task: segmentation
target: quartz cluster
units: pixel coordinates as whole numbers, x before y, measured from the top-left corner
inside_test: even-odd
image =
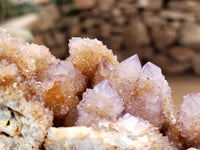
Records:
[[[137,54],[119,63],[116,56],[101,42],[95,39],[93,40],[86,38],[72,38],[69,43],[69,48],[70,56],[64,60],[56,59],[49,51],[47,47],[27,43],[21,39],[13,38],[4,31],[0,29],[0,149],[23,149],[40,149],[55,150],[72,149],[81,150],[85,149],[90,150],[104,150],[109,149],[129,150],[152,149],[157,150],[164,149],[168,150],[185,149],[196,149],[200,148],[200,112],[198,108],[200,107],[200,94],[190,94],[184,97],[184,101],[179,110],[176,119],[174,116],[174,107],[171,96],[171,90],[159,67],[149,62],[142,66]]]

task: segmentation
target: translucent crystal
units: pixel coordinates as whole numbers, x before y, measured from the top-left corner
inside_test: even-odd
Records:
[[[200,93],[192,93],[194,94],[189,94],[184,97],[184,99],[183,103],[180,108],[178,112],[177,121],[177,126],[182,136],[185,137],[190,144],[190,145],[195,147],[200,148],[200,108]]]
[[[109,121],[116,121],[117,117],[120,115],[124,108],[122,99],[119,96],[117,92],[107,80],[104,80],[98,84],[92,89],[87,89],[87,90],[83,95],[83,99],[79,104],[77,107],[78,108],[79,116],[78,121],[77,119],[76,125],[93,126],[93,127],[97,126],[100,121],[104,122]]]
[[[86,79],[84,75],[77,69],[74,68],[72,64],[69,60],[65,60],[63,61],[59,61],[56,63],[51,64],[43,73],[42,75],[41,73],[39,78],[42,83],[42,90],[43,88],[42,96],[44,100],[45,104],[45,106],[53,110],[54,114],[54,121],[55,125],[60,124],[64,118],[63,117],[74,107],[78,104],[80,100],[79,95],[80,94],[85,90],[86,86]]]
[[[118,67],[114,67],[108,62],[101,62],[98,67],[94,78],[93,79],[93,86],[99,82],[103,79],[108,79],[116,90],[117,90],[120,96],[123,100],[125,104],[126,111],[130,113],[135,116],[137,116],[149,121],[156,126],[160,128],[163,126],[168,126],[169,123],[174,124],[175,120],[173,116],[173,108],[171,96],[171,91],[169,86],[167,82],[161,72],[160,68],[149,62],[142,67],[141,66],[138,56],[135,55],[120,63]]]

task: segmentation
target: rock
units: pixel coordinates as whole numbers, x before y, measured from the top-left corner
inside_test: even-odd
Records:
[[[66,45],[66,41],[65,43],[66,38],[64,34],[62,32],[58,31],[54,31],[54,33],[53,33],[55,41],[57,46],[61,46]]]
[[[200,54],[197,54],[194,58],[192,62],[193,68],[195,73],[199,75],[200,75]]]
[[[138,14],[137,13],[137,9],[135,5],[127,3],[124,3],[124,1],[122,1],[118,3],[118,8],[120,8],[124,14],[129,16],[134,15]]]
[[[162,26],[166,24],[166,21],[163,19],[157,16],[144,16],[144,21],[147,26],[151,28],[156,28]]]
[[[169,9],[176,10],[184,12],[186,11],[199,12],[200,8],[200,3],[196,0],[183,0],[183,2],[182,0],[180,4],[180,1],[169,1],[168,6]]]
[[[190,48],[178,46],[179,47],[174,47],[170,49],[169,50],[169,55],[175,60],[181,62],[186,62],[190,61],[194,58],[195,54],[195,52]]]
[[[72,26],[71,27],[69,31],[69,33],[71,37],[75,36],[79,36],[81,33],[81,28],[79,24],[76,24]]]
[[[56,5],[52,3],[53,4],[46,5],[43,7],[39,9],[41,9],[41,13],[40,13],[41,15],[40,20],[40,24],[39,22],[36,29],[33,29],[40,32],[41,31],[47,31],[47,30],[52,28],[56,25],[57,21],[60,17],[60,14]]]
[[[114,4],[115,0],[97,0],[97,4],[99,8],[100,12],[108,11],[112,9],[112,7]]]
[[[108,41],[106,45],[108,45],[108,48],[112,49],[115,53],[115,51],[120,51],[120,47],[122,43],[122,39],[121,36],[117,35],[113,35],[106,41]]]
[[[147,9],[153,10],[157,10],[161,8],[163,3],[163,0],[139,0],[137,4],[138,8]]]
[[[107,38],[111,36],[111,25],[107,23],[105,23],[101,25],[101,35],[103,38]],[[113,36],[113,35],[112,34],[112,36]]]
[[[40,20],[39,16],[38,15],[38,14],[31,13],[33,14],[28,14],[21,17],[15,18],[5,22],[2,24],[0,25],[3,27],[9,27],[20,28],[24,28],[28,29],[32,31],[36,26],[36,24],[38,24]]]
[[[168,10],[162,10],[159,15],[160,15],[161,18],[169,20],[175,20],[184,21],[188,21],[192,22],[190,21],[195,21],[195,14],[188,12],[183,12]]]
[[[88,9],[94,7],[95,3],[95,0],[74,0],[74,5],[79,9],[83,10]]]
[[[45,4],[49,3],[51,1],[49,0],[37,0],[33,1],[33,2],[38,5]]]
[[[183,25],[180,30],[179,41],[179,43],[185,46],[188,46],[196,48],[200,48],[200,25],[193,23],[187,23],[183,24]]]
[[[34,42],[41,45],[44,45],[45,41],[44,43],[44,36],[41,34],[37,34],[39,35],[35,35],[35,41]]]
[[[160,54],[158,55],[154,55],[152,59],[150,60],[157,65],[162,68],[163,72],[168,73],[176,74],[181,73],[182,73],[191,67],[191,64],[189,63],[181,63],[174,61],[170,59],[165,55]]]
[[[50,48],[57,45],[56,44],[56,43],[51,33],[46,32],[45,34],[44,32],[44,38],[45,44],[49,46]]]
[[[177,34],[175,30],[168,27],[158,28],[154,27],[152,30],[152,38],[154,41],[155,45],[158,49],[162,51],[163,50],[165,50],[168,46],[172,45],[175,41],[177,36]]]
[[[111,11],[113,17],[120,17],[121,15],[121,10],[118,8],[113,8]]]
[[[128,27],[127,25],[127,28],[124,34],[124,42],[127,47],[131,49],[135,47],[139,47],[147,45],[151,44],[150,43],[150,41],[147,29],[143,22],[141,20],[137,19],[138,20],[132,20],[132,21]]]

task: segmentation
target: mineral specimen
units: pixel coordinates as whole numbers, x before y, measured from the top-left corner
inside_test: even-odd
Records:
[[[98,123],[103,122],[112,122],[116,121],[118,117],[122,112],[124,109],[123,105],[123,101],[119,96],[117,92],[107,80],[104,80],[98,84],[92,89],[87,89],[87,90],[83,95],[83,99],[79,104],[77,107],[78,108],[79,116],[76,125],[83,126],[95,127],[98,126]]]
[[[45,104],[45,106],[53,110],[54,114],[54,122],[56,126],[61,126],[64,121],[66,116],[69,111],[79,103],[80,99],[79,97],[85,89],[86,87],[86,79],[84,75],[77,69],[74,68],[72,64],[69,60],[64,60],[66,61],[59,61],[58,63],[52,64],[48,67],[48,69],[41,74],[40,73],[39,79],[42,83],[42,96],[44,100]]]
[[[94,76],[95,72],[96,72],[97,66],[100,60],[102,59],[107,61],[113,64],[114,65],[118,65],[117,57],[113,55],[112,51],[107,49],[108,48],[99,41],[95,39],[93,40],[86,38],[83,39],[79,38],[73,38],[70,40],[69,47],[69,52],[70,54],[69,59],[71,60],[73,65],[82,71],[82,73],[88,77],[89,79]]]
[[[160,68],[149,62],[142,67],[137,54],[131,57],[120,63],[118,67],[115,67],[111,64],[105,61],[101,61],[98,67],[97,71],[93,80],[93,86],[99,82],[104,79],[108,79],[116,90],[117,90],[120,96],[123,100],[125,104],[126,111],[130,113],[135,116],[137,116],[149,121],[157,127],[169,126],[169,124],[174,124],[175,120],[173,116],[173,108],[171,96],[171,91],[169,86],[167,82],[161,72]]]
[[[187,141],[186,141],[188,145],[193,146],[197,148],[200,148],[200,108],[200,93],[192,93],[194,94],[189,94],[184,97],[184,101],[180,108],[178,112],[177,121],[177,125],[178,129],[183,137],[185,137]]]
[[[157,150],[164,149],[168,150],[179,149],[193,149],[200,148],[200,113],[199,109],[200,105],[200,93],[196,94],[190,94],[185,97],[177,116],[177,121],[173,115],[173,107],[170,88],[162,73],[160,68],[149,62],[142,66],[137,55],[131,57],[120,63],[110,50],[99,41],[86,38],[72,38],[69,43],[70,55],[66,60],[60,60],[55,58],[46,47],[27,43],[25,41],[18,39],[12,37],[0,29],[0,149],[4,150],[16,149],[20,150],[33,149],[45,149],[50,150],[54,149],[58,150],[62,149],[120,149],[124,150],[141,149],[153,149]]]
[[[135,150],[148,149],[161,150],[159,149],[166,150],[171,150],[176,149],[172,146],[171,146],[166,137],[164,137],[150,124],[148,122],[141,119],[133,116],[127,113],[125,116],[119,119],[119,121],[109,124],[109,126],[99,129],[95,130],[89,127],[80,127],[58,128],[50,128],[48,131],[48,135],[45,144],[45,148],[48,150],[53,150],[55,149],[60,150],[64,149],[89,150],[105,150],[107,149],[112,150],[116,149],[121,150]]]
[[[41,148],[42,144],[47,133],[47,129],[52,126],[52,122],[53,116],[51,112],[47,109],[44,108],[44,103],[40,101],[33,97],[32,99],[26,100],[26,99],[23,94],[25,94],[20,90],[15,90],[20,87],[14,87],[16,88],[9,87],[5,88],[1,86],[0,89],[0,149],[5,150],[17,149],[21,150],[32,149],[38,150],[37,149]]]

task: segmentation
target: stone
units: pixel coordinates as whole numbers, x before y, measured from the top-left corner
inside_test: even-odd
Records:
[[[81,35],[82,30],[81,32],[81,26],[78,24],[74,24],[76,25],[71,26],[69,32],[70,37],[75,37]]]
[[[154,41],[156,48],[157,48],[162,51],[163,50],[167,49],[167,47],[168,47],[174,43],[176,39],[177,35],[177,34],[176,30],[172,29],[168,27],[162,27],[158,28],[154,27],[152,30],[152,33],[151,33],[153,41]]]
[[[81,10],[89,9],[94,7],[95,3],[95,0],[83,0],[85,1],[81,0],[74,0],[74,3],[75,7]]]
[[[184,23],[180,29],[179,42],[182,45],[191,47],[196,48],[200,48],[200,25],[193,23],[185,23],[185,25]]]
[[[35,35],[34,38],[35,38],[34,43],[41,45],[44,45],[45,44],[44,40],[44,36],[41,34],[37,34],[39,35]]]
[[[56,29],[53,33],[54,39],[56,43],[57,46],[64,46],[66,44],[65,39],[66,39],[65,35],[61,32],[57,30]]]
[[[40,20],[40,18],[38,14],[32,13],[30,14],[24,15],[24,16],[13,19],[10,20],[5,22],[2,24],[0,25],[3,27],[21,28],[25,28],[30,30],[32,31],[38,24]]]
[[[195,51],[190,48],[178,46],[179,47],[173,47],[168,50],[169,51],[169,55],[175,60],[181,62],[187,62],[193,60],[193,58],[194,58],[196,54],[195,55]]]
[[[112,28],[110,24],[106,23],[103,23],[101,26],[101,35],[103,38],[107,38],[111,37],[111,32]]]
[[[164,19],[170,20],[174,21],[173,20],[177,21],[176,20],[180,21],[184,21],[193,22],[195,21],[195,14],[190,12],[183,12],[185,13],[177,11],[173,10],[175,11],[169,10],[162,10],[159,14],[160,17]]]
[[[126,46],[130,48],[135,48],[133,47],[137,48],[143,46],[149,45],[150,43],[150,41],[147,29],[143,22],[142,21],[138,19],[139,20],[132,20],[130,24],[131,25],[128,25],[124,33],[124,38],[123,38],[124,40],[123,41]]]
[[[144,16],[144,21],[146,25],[150,28],[155,28],[160,27],[166,24],[166,21],[163,19],[157,16]]]
[[[190,68],[191,68],[191,64],[186,62],[184,63],[177,62],[173,60],[162,54],[156,54],[158,55],[154,55],[151,59],[151,61],[157,65],[162,68],[163,72],[168,73],[175,74],[179,74],[184,72]]]
[[[200,5],[198,1],[194,0],[183,0],[182,2],[181,0],[181,4],[179,1],[169,1],[168,6],[169,9],[183,12],[189,11],[187,12],[199,12],[200,8]]]
[[[56,5],[52,3],[48,5],[45,5],[45,7],[40,8],[41,13],[40,18],[40,23],[37,24],[37,28],[34,29],[35,32],[46,31],[49,29],[53,28],[57,23],[57,21],[60,17],[60,14],[58,9]]]
[[[44,38],[45,44],[49,46],[49,47],[53,47],[56,46],[56,43],[52,34],[53,33],[48,33],[47,31],[44,35]]]
[[[196,74],[200,75],[200,64],[199,66],[200,62],[200,54],[199,53],[197,54],[196,55],[193,60],[192,63],[194,71]]]
[[[137,9],[135,5],[129,3],[125,3],[123,0],[122,2],[118,2],[118,7],[122,10],[123,14],[129,16],[136,15],[137,13]]]
[[[95,0],[83,0],[85,1],[81,0],[74,0],[74,4],[76,8],[83,10],[88,9],[94,7],[95,3]]]
[[[114,4],[115,0],[97,0],[97,4],[99,8],[100,12],[102,12],[109,11],[112,7]]]
[[[145,9],[154,10],[158,10],[162,7],[163,1],[164,0],[139,0],[137,3],[138,8]]]

